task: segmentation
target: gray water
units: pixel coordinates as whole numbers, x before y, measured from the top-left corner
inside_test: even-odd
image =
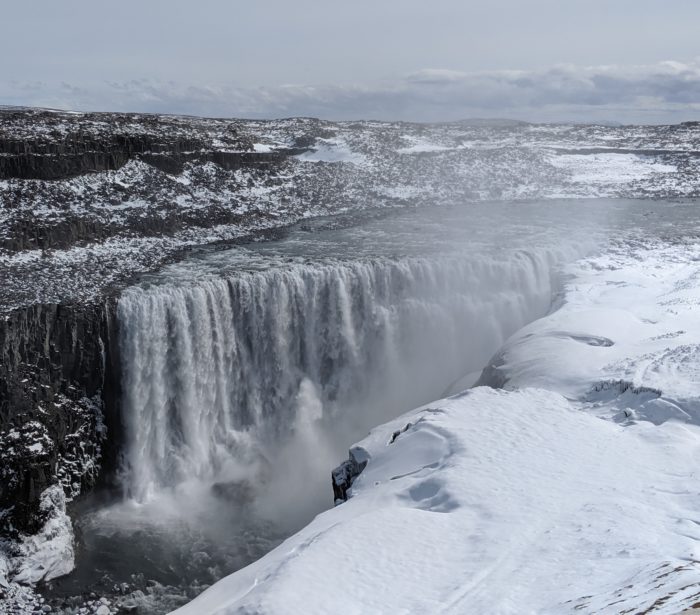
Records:
[[[344,458],[348,447],[372,427],[407,410],[465,387],[509,335],[549,310],[557,290],[559,268],[627,232],[631,224],[662,228],[664,217],[682,215],[689,204],[590,200],[465,205],[311,220],[296,225],[276,240],[200,251],[129,288],[119,301],[126,443],[121,479],[127,499],[115,505],[88,507],[77,524],[83,547],[76,572],[52,586],[53,593],[66,596],[91,588],[113,594],[115,583],[150,612],[167,612],[219,578],[255,560],[332,503],[329,471]]]

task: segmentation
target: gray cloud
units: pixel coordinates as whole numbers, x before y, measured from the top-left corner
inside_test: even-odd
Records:
[[[406,80],[411,83],[432,85],[441,84],[447,84],[459,82],[464,80],[469,76],[462,71],[458,71],[447,69],[422,69],[407,76]]]
[[[539,121],[571,121],[612,120],[626,122],[666,122],[700,118],[700,59],[689,62],[668,62],[631,66],[596,66],[558,65],[543,70],[474,72],[470,73],[448,69],[426,68],[391,81],[345,85],[321,85],[293,84],[270,87],[239,87],[233,84],[193,84],[145,79],[84,84],[13,81],[0,85],[0,99],[7,104],[30,105],[87,110],[109,110],[176,113],[216,116],[267,118],[303,115],[334,119],[397,119],[421,121],[439,121],[475,117],[497,116]]]
[[[602,119],[658,122],[697,117],[698,91],[697,33],[700,9],[698,0],[564,0],[491,0],[484,2],[457,0],[356,0],[351,4],[318,0],[267,0],[255,3],[226,0],[121,0],[116,4],[82,0],[51,2],[5,2],[0,50],[0,104],[35,105],[84,109],[111,109],[251,117],[314,115],[329,118],[398,118],[410,120],[446,120],[471,116],[506,116],[534,120],[581,120]],[[658,62],[671,57],[685,62]]]

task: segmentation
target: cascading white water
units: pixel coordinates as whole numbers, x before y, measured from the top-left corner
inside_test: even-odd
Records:
[[[453,254],[449,256],[368,259],[289,265],[181,283],[166,283],[129,289],[119,302],[125,416],[127,433],[126,484],[130,496],[143,501],[156,491],[192,480],[207,483],[241,479],[241,468],[262,460],[274,474],[275,455],[291,437],[306,439],[295,455],[307,456],[310,466],[323,444],[308,436],[313,425],[340,436],[338,453],[366,430],[390,416],[440,396],[451,382],[481,367],[509,334],[547,311],[552,295],[552,269],[560,255],[554,250],[513,251],[500,257]],[[324,476],[331,469],[320,465]]]
[[[271,241],[195,251],[124,292],[118,305],[124,429],[123,482],[128,498],[88,510],[78,522],[85,550],[73,579],[76,592],[108,581],[134,583],[146,592],[137,600],[147,612],[169,612],[207,585],[263,556],[317,513],[333,504],[329,473],[368,430],[403,411],[431,401],[472,382],[463,375],[480,370],[511,332],[549,311],[560,265],[592,251],[606,239],[610,222],[629,225],[627,204],[584,202],[484,204],[422,208],[303,221]]]

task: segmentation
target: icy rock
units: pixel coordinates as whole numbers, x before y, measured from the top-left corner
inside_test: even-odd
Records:
[[[41,494],[52,485],[61,483],[68,497],[73,498],[95,483],[100,466],[101,446],[105,433],[102,417],[103,402],[108,396],[102,393],[110,355],[107,332],[111,325],[111,312],[107,304],[83,306],[36,305],[12,312],[6,319],[0,319],[0,482],[0,508],[11,511],[8,519],[16,530],[30,534],[39,530],[43,522],[39,509]]]
[[[349,458],[332,471],[332,483],[334,498],[336,505],[348,500],[348,492],[357,476],[363,471],[367,464],[368,458],[366,451],[359,447],[355,447],[349,451]]]
[[[103,604],[96,610],[96,615],[110,615],[110,611],[109,607],[104,604]]]
[[[12,561],[17,571],[13,577],[14,582],[30,585],[34,585],[42,581],[47,581],[69,573],[74,567],[73,533],[71,521],[66,512],[65,496],[60,486],[54,485],[43,492],[41,496],[40,512],[46,520],[42,528],[36,535],[26,536],[19,546],[21,554]]]
[[[9,562],[5,556],[0,553],[0,588],[8,588],[9,586],[8,575],[9,577]]]

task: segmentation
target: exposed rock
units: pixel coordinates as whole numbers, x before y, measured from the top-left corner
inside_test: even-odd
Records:
[[[353,483],[367,465],[368,459],[367,452],[360,448],[356,447],[349,451],[349,458],[333,470],[331,474],[334,499],[336,505],[346,501],[350,497],[348,493]]]
[[[37,305],[10,313],[0,323],[0,509],[8,510],[1,521],[5,530],[34,532],[43,524],[39,509],[41,494],[52,485],[61,484],[67,497],[74,498],[87,488],[94,486],[98,478],[107,423],[114,427],[117,437],[119,432],[115,409],[118,380],[117,364],[111,341],[114,324],[110,301],[100,305],[73,306],[67,305]]]
[[[184,163],[202,156],[207,160],[212,160],[211,142],[189,129],[188,125],[172,117],[119,114],[66,114],[35,110],[5,112],[0,114],[0,126],[8,136],[0,139],[0,179],[12,178],[50,180],[65,179],[85,174],[119,169],[128,161],[137,157],[167,172],[180,172]],[[252,150],[252,143],[239,135],[234,126],[228,126],[226,146],[244,153]],[[238,164],[245,164],[245,158],[237,157]]]

